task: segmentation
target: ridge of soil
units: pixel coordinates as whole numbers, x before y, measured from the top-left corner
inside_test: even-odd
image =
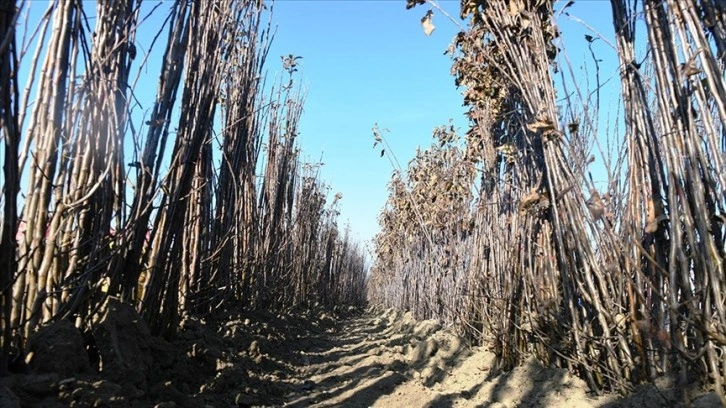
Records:
[[[415,321],[410,314],[386,310],[338,308],[334,311],[300,310],[283,313],[257,312],[239,312],[208,319],[187,318],[176,338],[169,342],[150,336],[141,319],[119,305],[111,307],[119,313],[107,313],[93,332],[95,351],[88,360],[98,368],[87,370],[88,362],[72,355],[77,352],[79,336],[65,327],[45,330],[53,336],[34,341],[36,355],[29,355],[31,373],[12,374],[0,380],[0,407],[66,407],[250,407],[254,406],[333,407],[666,407],[686,405],[702,408],[722,406],[715,393],[706,393],[696,388],[677,389],[667,377],[640,387],[626,398],[615,395],[595,396],[588,393],[586,383],[563,369],[546,368],[533,359],[509,372],[497,372],[494,368],[495,355],[483,347],[471,347],[435,321]]]

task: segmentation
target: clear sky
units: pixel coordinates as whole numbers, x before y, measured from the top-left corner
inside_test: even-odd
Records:
[[[455,19],[454,23],[435,9],[433,20],[436,30],[427,38],[419,21],[431,6],[425,5],[406,11],[404,0],[279,0],[273,3],[273,25],[278,28],[269,56],[267,69],[271,78],[282,74],[280,56],[291,54],[302,57],[299,77],[307,89],[307,98],[300,126],[300,140],[304,158],[314,162],[323,157],[322,180],[331,186],[330,196],[342,192],[340,224],[349,223],[354,236],[369,242],[378,230],[377,217],[387,197],[387,185],[393,169],[388,159],[373,149],[372,129],[375,123],[391,132],[384,134],[404,169],[419,145],[429,146],[433,128],[447,123],[451,118],[463,134],[467,124],[463,113],[461,89],[457,89],[450,73],[451,59],[443,54],[459,29],[459,0],[441,0],[437,3]],[[584,34],[594,34],[575,18],[583,20],[613,42],[610,5],[606,0],[578,0],[568,10],[571,16],[562,15],[557,21],[567,45],[565,49],[580,83],[594,83],[593,61]],[[134,107],[134,115],[148,115],[153,104],[159,70],[158,66],[166,35],[164,31],[141,72],[135,94],[140,105]],[[602,91],[605,108],[614,113],[619,83],[615,50],[601,39],[592,44],[600,61],[601,81],[609,81]],[[170,2],[150,2],[143,4],[147,11],[158,5],[160,9],[141,24],[137,38],[140,59],[149,52],[150,41],[161,26]],[[50,2],[41,0],[27,2],[29,35]],[[33,51],[31,46],[21,66],[21,85],[24,81]],[[93,2],[87,1],[86,11],[91,27],[95,24]],[[601,115],[600,123],[607,123],[607,116]],[[566,2],[558,2],[555,9],[560,9]]]
[[[429,8],[419,7],[406,11],[405,1],[288,1],[276,1],[273,11],[273,20],[278,28],[269,59],[292,53],[302,57],[302,78],[308,89],[308,95],[300,125],[302,150],[314,160],[323,152],[322,178],[331,185],[333,194],[339,190],[342,194],[340,223],[350,222],[351,231],[362,240],[370,240],[378,229],[377,217],[387,197],[387,185],[393,169],[388,159],[380,156],[380,149],[373,150],[372,129],[375,123],[390,131],[385,136],[404,168],[414,154],[416,146],[430,143],[433,128],[447,123],[450,118],[463,130],[466,122],[463,112],[461,90],[457,90],[450,74],[451,60],[442,54],[459,29],[442,15],[434,14],[436,29],[429,38],[424,33],[419,20]],[[457,16],[458,1],[447,1],[440,4]]]

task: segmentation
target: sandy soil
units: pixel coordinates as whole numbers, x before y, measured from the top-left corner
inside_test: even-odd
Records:
[[[632,395],[624,398],[615,395],[597,396],[589,394],[585,383],[564,370],[544,367],[532,360],[510,372],[493,372],[494,354],[481,347],[470,347],[434,321],[416,322],[410,315],[389,311],[360,311],[347,309],[334,312],[293,311],[283,314],[261,313],[231,313],[216,319],[186,319],[177,338],[172,343],[153,338],[140,326],[132,339],[121,336],[142,320],[134,318],[112,320],[123,330],[117,335],[112,328],[103,332],[114,350],[104,350],[103,338],[99,337],[98,356],[89,358],[95,369],[71,376],[59,361],[49,365],[56,371],[16,374],[0,380],[0,404],[4,407],[153,407],[157,408],[282,406],[297,407],[667,407],[687,405],[676,399],[673,385],[665,377],[654,384],[639,387]],[[722,406],[715,394],[689,390],[690,406],[715,407]],[[59,339],[61,345],[70,341]]]
[[[298,369],[299,375],[316,385],[306,392],[290,394],[286,402],[291,406],[404,407],[668,407],[683,405],[676,400],[673,388],[666,378],[655,384],[642,386],[626,399],[616,395],[595,396],[588,393],[585,382],[562,369],[545,368],[534,359],[508,373],[493,373],[494,354],[481,347],[468,347],[458,338],[432,321],[417,322],[408,315],[386,311],[377,317],[375,313],[369,313],[343,321],[327,335],[319,347],[298,352],[303,363]],[[721,407],[716,394],[707,394],[692,390],[693,407]]]

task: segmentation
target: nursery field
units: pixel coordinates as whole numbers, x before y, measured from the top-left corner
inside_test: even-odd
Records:
[[[462,130],[452,120],[421,137],[415,153],[393,150],[395,134],[373,116],[366,131],[367,151],[332,157],[337,164],[368,153],[390,172],[374,238],[362,243],[341,215],[348,191],[360,192],[360,185],[328,186],[323,161],[304,159],[300,122],[306,113],[305,57],[292,53],[270,56],[275,37],[275,1],[46,1],[7,0],[0,3],[0,154],[2,158],[0,218],[0,407],[138,407],[315,406],[442,407],[589,406],[726,406],[726,5],[720,0],[608,0],[596,17],[601,31],[573,14],[588,9],[586,1],[519,0],[401,1],[421,39],[431,38],[445,24],[458,30],[442,53],[451,63],[446,75],[461,94],[466,124]],[[440,100],[422,83],[392,116],[430,117],[436,109],[417,112],[416,102]],[[352,59],[365,37],[323,48],[333,63]],[[351,27],[365,28],[371,37],[394,24],[374,24],[350,13]],[[364,69],[333,78],[357,86]],[[397,39],[385,33],[388,67]],[[359,107],[354,91],[335,104]],[[391,81],[381,80],[379,93],[392,98]],[[374,173],[352,164],[342,172]],[[335,129],[346,137],[361,137],[352,129]],[[573,24],[587,34],[568,35]],[[370,7],[389,7],[391,2],[370,2]],[[325,29],[315,23],[300,31]]]

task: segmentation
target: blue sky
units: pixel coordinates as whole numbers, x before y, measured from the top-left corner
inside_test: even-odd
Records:
[[[392,170],[389,160],[373,149],[372,127],[376,124],[391,131],[385,135],[393,152],[404,167],[413,156],[416,146],[430,143],[432,129],[453,119],[455,124],[463,128],[466,123],[463,113],[461,90],[457,90],[450,75],[450,58],[442,54],[459,29],[436,14],[434,22],[437,28],[430,37],[424,35],[420,21],[427,8],[405,9],[404,1],[278,1],[273,8],[273,20],[279,29],[270,53],[271,59],[291,53],[302,56],[302,78],[309,92],[300,126],[303,151],[315,161],[323,151],[322,179],[332,186],[331,193],[342,192],[340,224],[349,222],[354,235],[363,240],[370,240],[378,229],[377,217],[387,197],[387,186]],[[448,1],[441,4],[453,11],[458,2]]]
[[[461,89],[457,89],[450,73],[451,59],[443,54],[460,28],[435,9],[433,19],[436,29],[430,37],[425,36],[419,20],[431,6],[425,5],[407,11],[403,0],[360,1],[356,0],[279,0],[274,3],[272,24],[278,28],[268,59],[269,80],[283,74],[279,56],[291,54],[303,57],[298,78],[308,91],[300,128],[300,140],[304,159],[314,162],[323,157],[322,180],[331,186],[330,196],[342,192],[340,225],[349,223],[354,237],[369,242],[378,230],[377,217],[387,198],[387,185],[393,169],[388,159],[373,149],[372,129],[375,123],[391,132],[384,134],[392,147],[386,154],[394,153],[404,168],[419,146],[426,147],[431,143],[431,130],[450,121],[464,133],[467,123],[463,113]],[[613,38],[609,1],[579,0],[568,10],[572,17],[562,15],[557,22],[566,40],[565,50],[579,83],[594,82],[594,66],[583,34],[597,35],[576,20],[581,19],[612,42]],[[601,62],[601,81],[611,80],[602,90],[603,110],[615,112],[619,85],[616,51],[600,39],[592,44]],[[158,66],[166,35],[164,31],[150,57],[149,64],[142,69],[135,93],[141,105],[134,108],[137,116],[151,111],[159,72]],[[138,62],[148,51],[149,43],[160,27],[170,2],[162,3],[159,11],[141,25],[137,38]],[[36,0],[28,3],[30,12],[28,27],[35,27],[37,19],[50,3],[46,1]],[[458,17],[459,0],[445,0],[437,3],[460,24]],[[605,131],[613,132],[611,117],[600,115],[600,139],[605,140]],[[32,46],[20,71],[22,84],[33,50]],[[93,3],[89,1],[86,10],[91,25],[95,24]],[[150,1],[143,6],[148,10],[160,3]],[[558,2],[555,8],[559,9],[566,2]]]

